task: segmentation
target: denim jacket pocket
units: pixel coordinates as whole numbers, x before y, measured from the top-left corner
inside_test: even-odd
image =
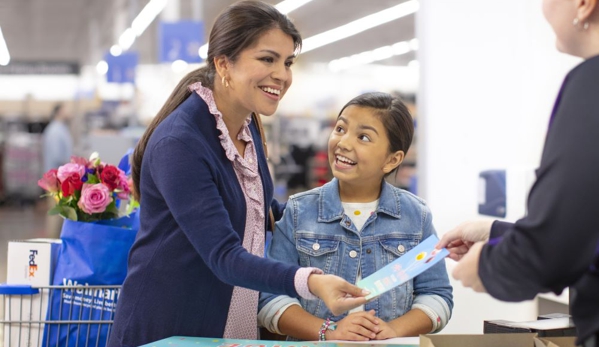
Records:
[[[410,280],[403,284],[382,295],[378,300],[380,318],[384,320],[388,320],[392,319],[396,316],[405,314],[412,305],[413,297],[413,282]],[[385,238],[378,241],[383,249],[381,263],[379,266],[384,266],[392,262],[403,255],[419,243],[419,238],[413,237],[402,237],[398,238]]]
[[[303,236],[300,234],[296,242],[296,247],[298,251],[300,260],[300,266],[318,267],[326,273],[330,273],[335,262],[340,243],[340,240],[328,238],[322,238],[317,235]]]

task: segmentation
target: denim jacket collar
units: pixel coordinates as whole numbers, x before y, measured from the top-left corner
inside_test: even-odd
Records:
[[[332,180],[321,187],[321,191],[319,199],[318,216],[318,222],[329,222],[342,219],[344,215],[344,210],[340,200],[338,179],[334,178]],[[379,204],[376,211],[378,213],[384,213],[392,217],[399,219],[401,218],[400,211],[400,197],[390,184],[384,181],[379,200]]]

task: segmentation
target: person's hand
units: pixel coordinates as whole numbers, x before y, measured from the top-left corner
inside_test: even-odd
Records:
[[[443,236],[436,246],[437,249],[446,248],[450,253],[448,258],[458,261],[466,254],[475,242],[486,241],[489,239],[490,231],[494,220],[475,220],[462,223],[453,229],[443,235]]]
[[[326,340],[342,340],[363,341],[367,341],[375,338],[378,331],[378,325],[381,320],[376,318],[374,309],[367,312],[365,311],[355,312],[348,315],[344,318],[336,323],[337,325],[336,329],[331,331],[329,329],[326,334]]]
[[[480,254],[485,242],[476,242],[470,247],[470,251],[462,257],[461,261],[458,262],[451,275],[457,280],[462,282],[465,287],[471,287],[474,291],[484,293],[486,290],[478,274],[478,267]]]
[[[381,320],[380,319],[379,327],[379,331],[376,336],[376,340],[382,340],[387,339],[399,337],[398,336],[396,332],[388,323]]]
[[[369,292],[349,283],[342,278],[334,275],[311,274],[308,279],[308,285],[310,292],[320,298],[335,316],[339,315],[353,308],[357,307],[366,303],[365,297]]]

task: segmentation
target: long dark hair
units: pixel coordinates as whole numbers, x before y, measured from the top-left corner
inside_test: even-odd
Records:
[[[235,3],[224,10],[217,18],[210,33],[208,54],[205,66],[195,70],[186,75],[178,84],[158,113],[154,118],[139,141],[135,149],[132,160],[132,177],[134,185],[134,195],[137,200],[141,201],[140,179],[142,159],[148,142],[152,134],[159,124],[175,110],[191,93],[187,87],[195,82],[201,82],[203,86],[214,89],[214,79],[216,72],[214,57],[226,56],[229,60],[234,62],[242,51],[255,43],[261,35],[272,29],[278,28],[292,38],[297,53],[300,49],[302,40],[300,35],[293,23],[273,6],[259,1],[248,0]]]
[[[377,92],[371,92],[357,96],[344,105],[339,113],[339,117],[347,107],[352,106],[367,107],[375,110],[375,113],[379,118],[383,124],[390,142],[390,152],[403,151],[406,155],[412,142],[414,133],[414,126],[412,117],[403,101],[399,97],[395,97],[387,93]]]

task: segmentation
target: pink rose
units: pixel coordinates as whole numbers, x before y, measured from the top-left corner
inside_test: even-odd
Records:
[[[51,169],[43,175],[42,179],[38,180],[38,185],[45,190],[52,193],[59,191],[60,187],[60,182],[58,181],[57,174],[57,169]]]
[[[129,186],[129,181],[125,173],[121,170],[118,171],[120,171],[119,176],[119,183],[117,187],[117,197],[122,200],[128,200],[131,193],[130,184]]]
[[[78,174],[80,178],[85,176],[85,166],[79,164],[73,163],[68,163],[58,168],[57,176],[60,181],[61,182],[62,182],[74,174]]]
[[[85,212],[89,214],[97,213],[101,213],[105,211],[107,206],[113,201],[109,188],[105,185],[101,183],[95,184],[87,184],[86,182],[83,186],[80,198],[77,205]]]
[[[73,163],[78,164],[85,167],[88,165],[88,161],[85,158],[76,156],[71,156],[70,161],[70,163]]]

